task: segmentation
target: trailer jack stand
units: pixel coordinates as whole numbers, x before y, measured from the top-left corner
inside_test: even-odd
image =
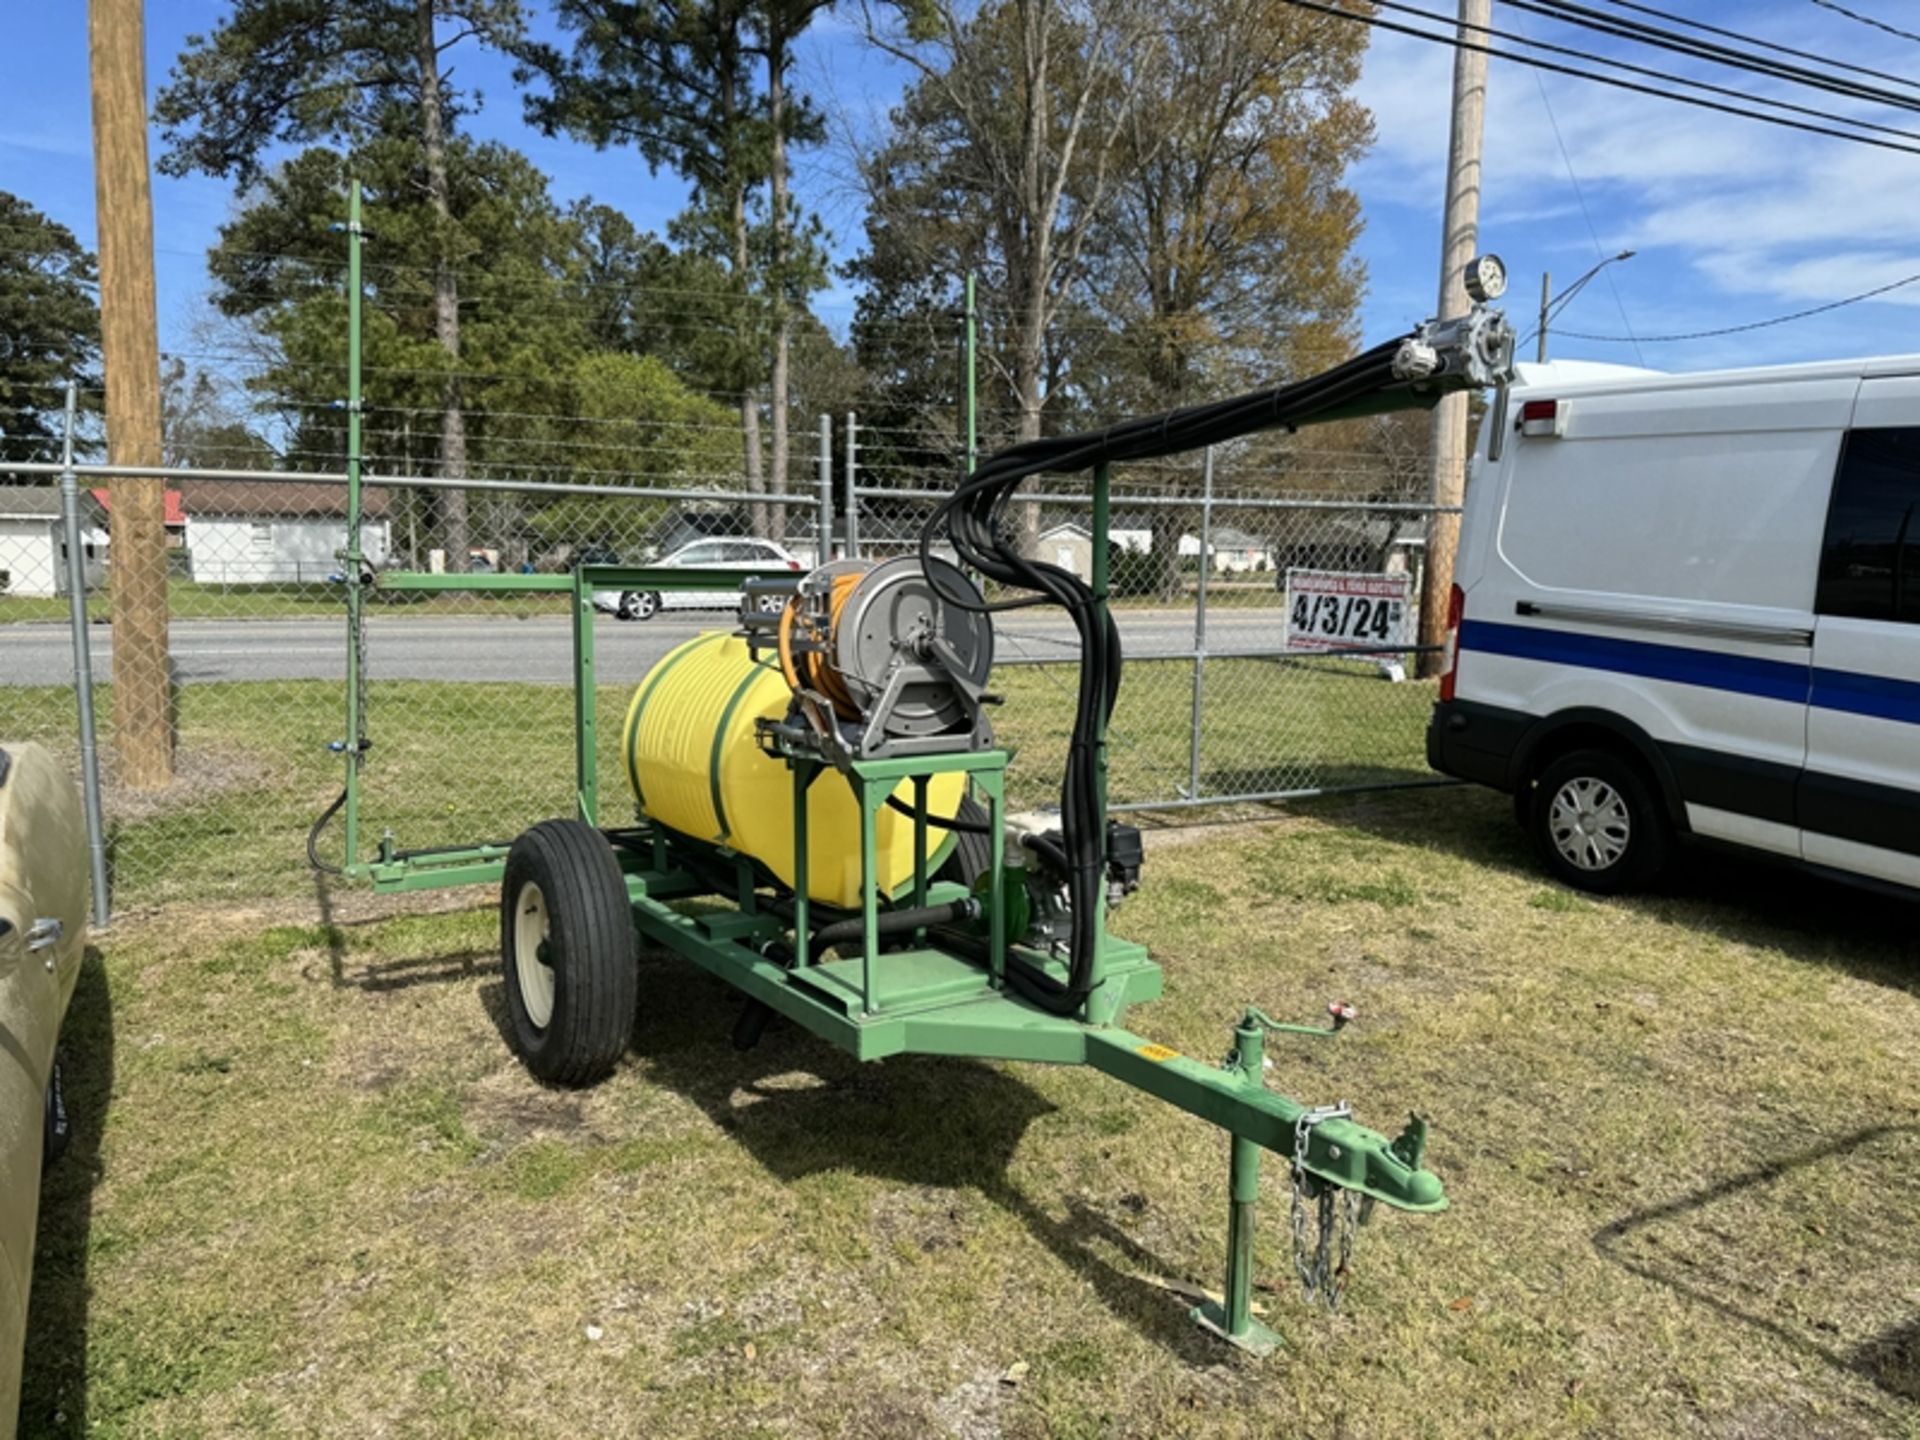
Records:
[[[1191,1312],[1194,1320],[1203,1328],[1256,1357],[1268,1356],[1283,1343],[1280,1335],[1252,1316],[1254,1241],[1262,1147],[1241,1136],[1231,1134],[1226,1276],[1222,1303],[1206,1301]],[[1236,1045],[1225,1067],[1237,1073],[1242,1085],[1264,1090],[1263,1018],[1252,1011],[1235,1030]]]

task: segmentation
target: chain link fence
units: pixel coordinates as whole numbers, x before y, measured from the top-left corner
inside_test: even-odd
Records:
[[[366,732],[360,827],[367,845],[413,850],[509,840],[533,821],[574,809],[571,600],[562,592],[382,589],[384,570],[561,576],[580,563],[773,564],[803,569],[850,552],[877,559],[909,553],[955,470],[887,463],[904,449],[847,415],[791,435],[786,496],[748,494],[738,472],[739,432],[699,433],[683,452],[704,462],[640,474],[605,473],[622,436],[599,436],[593,472],[572,484],[474,465],[467,482],[401,478],[408,452],[369,440],[360,547],[374,576],[365,618]],[[1428,688],[1410,677],[1421,564],[1430,516],[1411,479],[1363,456],[1355,474],[1333,473],[1320,452],[1310,488],[1298,460],[1224,453],[1115,474],[1109,578],[1129,664],[1112,735],[1112,799],[1117,809],[1178,809],[1429,780],[1421,753]],[[169,673],[162,710],[127,703],[113,617],[113,506],[123,483],[81,458],[77,525],[98,729],[107,858],[115,909],[298,893],[316,883],[305,852],[308,829],[340,791],[345,740],[347,487],[341,471],[231,465],[204,451],[163,480]],[[80,729],[58,465],[0,465],[0,740],[41,740],[80,764]],[[1042,609],[1001,617],[996,730],[1016,754],[1013,797],[1024,807],[1053,804],[1073,709],[1078,648],[1069,622]],[[733,621],[729,600],[692,592],[595,596],[602,823],[626,819],[627,780],[619,751],[625,708],[644,673],[677,643]],[[1014,521],[1037,557],[1090,576],[1094,559],[1087,476],[1041,483]],[[167,769],[127,759],[158,736]],[[317,838],[319,859],[338,864],[337,830]],[[554,445],[578,444],[556,420]]]

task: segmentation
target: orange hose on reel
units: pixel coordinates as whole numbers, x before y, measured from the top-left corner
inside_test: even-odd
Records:
[[[783,611],[778,630],[778,654],[783,674],[792,690],[811,689],[825,696],[842,720],[859,721],[861,713],[839,673],[829,662],[826,650],[795,652],[792,647],[793,630],[800,607],[794,600]],[[829,648],[835,642],[842,613],[862,574],[848,574],[835,577],[830,590],[828,632],[823,638],[817,632],[809,638]]]

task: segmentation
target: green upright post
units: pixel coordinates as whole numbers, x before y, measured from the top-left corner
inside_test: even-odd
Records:
[[[964,285],[963,350],[962,429],[965,447],[965,472],[970,476],[976,471],[978,462],[977,409],[977,333],[976,278],[972,271],[966,274]]]
[[[364,723],[362,684],[364,659],[361,652],[364,599],[361,582],[364,560],[362,545],[362,247],[361,190],[357,179],[350,183],[348,228],[348,297],[347,508],[344,558],[347,617],[347,706],[345,748],[345,798],[343,818],[346,874],[358,873],[360,776],[364,747]]]
[[[997,768],[974,775],[974,784],[987,794],[989,809],[989,965],[990,985],[995,990],[1004,990],[1008,947],[1005,836],[1005,769]]]
[[[917,908],[924,908],[927,902],[928,866],[928,814],[927,807],[928,775],[915,775],[913,779],[914,801],[914,866],[913,883],[914,903]]]
[[[597,685],[594,622],[591,587],[577,568],[574,575],[573,626],[575,669],[576,774],[577,802],[580,818],[588,824],[597,824]]]
[[[856,777],[854,786],[860,814],[862,941],[862,1006],[864,1014],[873,1015],[879,1008],[878,985],[878,939],[877,928],[878,908],[876,810],[883,799],[875,800],[876,783],[863,777]],[[882,794],[890,792],[892,783],[888,781]]]
[[[792,776],[795,850],[794,857],[794,963],[796,970],[809,963],[810,935],[810,833],[808,806],[809,790],[817,768],[809,761],[796,757],[789,762]]]
[[[1260,1146],[1236,1134],[1230,1138],[1230,1195],[1224,1304],[1204,1303],[1192,1312],[1196,1321],[1237,1346],[1259,1355],[1268,1354],[1281,1343],[1278,1335],[1252,1317],[1253,1251],[1260,1168]],[[1263,1033],[1250,1016],[1235,1028],[1234,1070],[1243,1086],[1264,1089]]]

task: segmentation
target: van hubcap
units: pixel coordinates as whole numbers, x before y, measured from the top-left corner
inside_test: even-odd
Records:
[[[1631,828],[1630,812],[1620,794],[1605,782],[1588,776],[1567,780],[1553,797],[1549,813],[1550,838],[1558,853],[1575,867],[1587,872],[1604,870],[1617,863],[1628,850]]]

